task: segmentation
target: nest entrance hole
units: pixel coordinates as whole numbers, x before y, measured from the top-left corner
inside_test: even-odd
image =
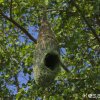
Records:
[[[51,52],[49,53],[47,53],[45,57],[44,62],[45,66],[52,70],[54,70],[55,69],[58,64],[59,66],[59,58],[58,54]]]

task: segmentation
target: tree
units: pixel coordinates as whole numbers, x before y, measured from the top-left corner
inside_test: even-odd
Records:
[[[100,90],[100,81],[99,83],[100,77],[100,38],[99,29],[100,25],[99,12],[99,4],[100,4],[99,0],[95,1],[87,0],[89,1],[81,0],[76,1],[72,0],[42,0],[44,1],[38,0],[24,0],[22,1],[18,0],[14,0],[9,1],[5,0],[1,0],[0,3],[0,41],[0,95],[1,99],[7,98],[10,100],[15,98],[24,100],[24,99],[28,100],[33,99],[43,98],[47,100],[67,100],[65,99],[71,100],[75,100],[83,98],[89,100],[89,94],[99,94]],[[57,45],[59,46],[61,60],[63,63],[70,71],[69,73],[62,69],[61,70],[56,77],[55,81],[49,86],[45,89],[37,85],[32,77],[32,65],[34,66],[33,60],[37,60],[33,54],[35,52],[39,52],[35,47],[37,40],[33,37],[40,32],[36,30],[39,30],[42,24],[40,19],[44,16],[42,12],[46,12],[47,20],[50,25],[52,32],[55,37],[57,41]],[[24,73],[23,78],[28,81],[22,83],[20,73]],[[46,26],[43,30],[47,32]],[[13,86],[10,88],[8,87]]]

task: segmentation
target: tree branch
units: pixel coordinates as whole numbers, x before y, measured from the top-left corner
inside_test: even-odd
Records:
[[[12,0],[10,2],[10,17],[12,20]]]
[[[20,87],[19,86],[18,78],[17,74],[14,76],[15,80],[15,84],[17,88],[17,92],[19,92]]]
[[[64,70],[68,73],[70,72],[67,67],[68,66],[65,66],[60,60],[60,64]]]
[[[88,22],[86,18],[82,12],[77,4],[73,3],[73,4],[76,8],[85,22],[92,32],[93,35],[97,40],[100,46],[100,39],[96,32],[92,27],[89,22]]]
[[[28,36],[30,40],[31,40],[35,43],[37,43],[37,40],[24,28],[11,18],[10,18],[5,15],[0,11],[0,13],[4,18],[12,23],[16,26],[22,31],[24,32],[26,36]]]

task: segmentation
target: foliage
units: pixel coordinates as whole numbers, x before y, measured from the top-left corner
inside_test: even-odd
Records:
[[[98,0],[93,1],[89,0],[76,0],[78,1],[70,0],[72,1],[66,0],[0,0],[0,57],[0,98],[7,98],[10,100],[16,99],[17,100],[21,99],[24,100],[36,100],[40,98],[46,100],[81,100],[83,99],[88,100],[88,94],[99,94],[100,92],[100,37],[100,26],[99,9],[100,1]],[[63,69],[57,76],[55,80],[51,85],[46,88],[40,87],[35,83],[34,78],[34,74],[32,68],[34,65],[33,60],[35,60],[33,55],[35,47],[35,43],[28,38],[27,34],[24,35],[25,32],[30,34],[34,36],[39,33],[38,29],[41,25],[40,20],[41,16],[43,16],[43,11],[46,11],[47,17],[51,27],[57,40],[59,45],[59,49],[63,48],[61,52],[61,59],[66,66],[70,71],[70,73],[66,73]],[[14,21],[18,23],[22,28],[13,23]],[[20,79],[20,77],[24,77],[24,81]],[[28,32],[22,30],[25,28]],[[10,18],[10,20],[6,18]],[[7,17],[3,16],[6,15]]]

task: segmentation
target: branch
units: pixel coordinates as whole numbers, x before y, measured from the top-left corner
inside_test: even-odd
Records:
[[[85,22],[92,32],[93,35],[97,40],[100,46],[100,39],[97,34],[96,31],[95,31],[87,20],[83,13],[82,12],[77,4],[73,3],[73,4],[76,8]]]
[[[11,18],[8,17],[1,12],[0,13],[6,20],[7,20],[11,22],[16,26],[22,31],[24,32],[26,36],[28,36],[30,40],[31,40],[35,43],[37,43],[37,40],[24,28]]]
[[[12,0],[10,2],[10,17],[12,20]]]
[[[66,72],[70,72],[67,67],[68,66],[65,66],[60,60],[60,64],[62,67]]]
[[[15,80],[15,84],[17,88],[17,92],[19,92],[20,87],[19,86],[18,78],[17,74],[14,76]]]

